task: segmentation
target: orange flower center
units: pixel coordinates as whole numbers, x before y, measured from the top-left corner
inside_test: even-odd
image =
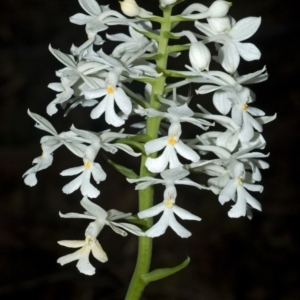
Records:
[[[168,144],[171,145],[175,145],[176,144],[176,140],[174,136],[171,136],[168,140]]]
[[[114,92],[114,87],[112,85],[108,85],[106,89],[109,94],[113,94]]]

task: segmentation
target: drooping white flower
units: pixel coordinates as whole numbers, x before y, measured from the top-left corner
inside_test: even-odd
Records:
[[[73,253],[61,257],[56,261],[62,266],[73,261],[78,260],[76,267],[77,267],[80,272],[86,275],[95,275],[95,268],[90,264],[89,259],[90,252],[92,252],[93,256],[98,260],[104,264],[108,259],[106,254],[98,241],[95,236],[86,235],[86,239],[82,241],[74,240],[67,240],[57,241],[60,245],[71,248],[81,248]]]
[[[36,165],[26,171],[23,175],[25,184],[32,187],[33,185],[34,187],[37,183],[36,173],[47,168],[52,165],[53,159],[53,155],[45,152],[43,152],[41,156],[34,159],[32,163]]]
[[[165,189],[164,195],[164,201],[161,203],[138,213],[138,217],[142,219],[152,217],[157,215],[163,212],[163,213],[159,221],[144,233],[149,237],[156,237],[162,235],[166,230],[169,225],[180,237],[185,238],[189,237],[192,233],[186,229],[180,224],[177,221],[174,215],[175,214],[182,219],[199,221],[201,220],[198,216],[194,215],[187,211],[181,208],[175,204],[175,200],[177,195],[176,190],[174,186],[170,186]]]
[[[116,102],[117,105],[125,115],[129,115],[132,109],[132,104],[129,97],[125,93],[122,88],[118,87],[117,86],[121,70],[120,68],[115,68],[108,73],[105,84],[105,88],[102,88],[94,90],[86,91],[84,96],[88,99],[91,99],[100,97],[105,96],[103,100],[92,110],[91,114],[91,118],[95,119],[98,118],[105,112],[105,119],[107,123],[117,127],[121,126],[126,122],[117,115],[114,109],[114,103]]]
[[[47,168],[52,165],[53,159],[52,153],[58,148],[62,145],[65,145],[71,152],[80,157],[84,157],[83,156],[86,146],[82,144],[82,140],[76,138],[72,132],[65,132],[58,134],[52,124],[44,118],[28,110],[28,113],[31,118],[36,121],[35,127],[45,131],[51,134],[51,136],[46,136],[42,137],[41,141],[41,145],[43,152],[41,156],[34,159],[32,163],[37,164],[25,172],[23,176],[25,184],[32,186],[36,185],[37,183],[36,173]]]
[[[246,190],[262,192],[263,190],[263,186],[250,183],[247,182],[251,176],[245,172],[244,165],[243,163],[235,161],[231,161],[229,168],[229,172],[231,179],[227,183],[220,193],[219,198],[220,203],[223,204],[233,199],[236,203],[231,209],[228,213],[229,217],[236,218],[243,216],[246,216],[247,210],[247,205],[250,205],[250,207],[261,211],[261,204],[252,196]]]
[[[47,86],[51,89],[61,93],[56,95],[56,99],[53,100],[47,107],[47,112],[50,116],[57,112],[57,110],[56,105],[64,102],[68,100],[72,97],[74,91],[71,87],[77,80],[77,78],[73,76],[73,77],[74,78],[70,79],[63,77],[61,79],[61,83],[51,83]]]

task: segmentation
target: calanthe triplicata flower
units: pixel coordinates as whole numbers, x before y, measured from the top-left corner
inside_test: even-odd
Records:
[[[138,213],[138,218],[150,218],[159,214],[163,211],[163,213],[159,221],[144,233],[149,237],[156,237],[161,235],[165,233],[166,229],[170,226],[180,237],[185,238],[189,237],[192,233],[186,229],[180,224],[179,224],[174,215],[175,214],[182,219],[187,220],[194,220],[199,221],[202,219],[197,216],[192,214],[176,205],[175,201],[177,194],[175,186],[169,186],[165,188],[164,197],[164,201],[148,209],[142,211]]]
[[[105,111],[105,119],[107,123],[117,127],[121,126],[125,123],[124,119],[120,118],[116,113],[114,107],[115,102],[121,110],[125,115],[129,115],[132,109],[132,104],[129,97],[125,93],[121,87],[117,87],[118,81],[121,74],[121,68],[115,68],[108,73],[105,84],[105,88],[101,89],[93,90],[85,92],[85,97],[88,99],[92,99],[100,97],[105,96],[103,100],[92,110],[91,114],[91,118],[94,119],[99,118]]]
[[[259,50],[256,46],[251,43],[240,43],[253,35],[257,30],[260,25],[261,21],[261,17],[249,17],[241,20],[234,24],[232,24],[232,28],[227,32],[222,33],[216,32],[207,25],[199,22],[195,23],[195,27],[204,33],[209,37],[204,40],[204,43],[213,42],[219,43],[224,45],[219,49],[218,60],[226,71],[232,74],[237,70],[240,60],[240,56],[247,61],[257,60],[260,58],[261,54]]]
[[[73,261],[78,260],[76,267],[77,267],[80,272],[86,275],[95,275],[95,268],[90,264],[89,259],[90,251],[93,255],[99,262],[105,263],[108,259],[106,254],[98,241],[94,236],[86,235],[85,240],[79,241],[81,240],[66,240],[58,241],[58,244],[70,248],[81,248],[73,253],[61,257],[56,261],[62,266]]]

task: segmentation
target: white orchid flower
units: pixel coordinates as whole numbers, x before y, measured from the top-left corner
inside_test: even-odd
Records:
[[[59,173],[63,176],[70,176],[80,174],[80,175],[63,187],[63,193],[69,194],[80,188],[81,192],[83,196],[87,196],[91,198],[95,198],[99,196],[100,191],[91,184],[90,181],[91,175],[97,183],[106,179],[106,174],[101,167],[99,163],[94,162],[94,158],[95,159],[100,149],[100,143],[99,139],[92,143],[91,145],[87,146],[85,154],[83,158],[84,165],[82,166],[71,168]]]
[[[91,114],[91,118],[95,119],[98,118],[105,112],[105,119],[107,123],[117,127],[121,126],[126,122],[117,115],[114,109],[114,103],[116,102],[117,105],[125,115],[129,115],[132,109],[132,104],[129,97],[125,93],[121,87],[117,87],[118,82],[121,72],[121,68],[115,68],[109,72],[106,79],[105,88],[87,91],[84,94],[87,99],[91,99],[105,96],[103,100],[92,110]]]
[[[198,22],[195,23],[196,28],[205,33],[208,37],[203,40],[204,43],[213,42],[219,43],[224,45],[219,49],[218,60],[226,71],[231,74],[236,71],[240,61],[240,56],[247,61],[257,60],[260,58],[261,54],[258,48],[254,44],[250,43],[240,43],[253,35],[257,30],[260,25],[261,21],[261,17],[248,17],[241,20],[234,24],[230,30],[226,33],[222,33],[220,34],[212,29],[211,29],[209,25]],[[203,36],[196,35],[202,38]]]
[[[163,213],[159,221],[144,233],[149,237],[156,237],[164,234],[169,225],[180,237],[185,238],[191,236],[191,232],[186,229],[180,224],[177,221],[174,215],[175,214],[182,219],[200,221],[200,218],[181,208],[175,204],[176,194],[177,196],[176,190],[174,186],[170,186],[165,189],[164,195],[164,201],[161,203],[138,213],[138,217],[142,219],[152,217],[157,215],[163,212]]]
[[[79,3],[84,10],[89,14],[87,15],[80,13],[74,15],[70,17],[70,22],[79,25],[86,25],[86,32],[89,36],[108,29],[108,25],[118,25],[122,24],[125,25],[133,21],[123,17],[123,15],[116,11],[109,9],[109,5],[105,6],[100,5],[94,0],[79,0]]]
[[[119,223],[114,221],[121,219],[128,219],[131,215],[131,213],[124,213],[114,209],[108,210],[107,212],[99,206],[90,201],[87,197],[84,197],[80,203],[86,211],[84,214],[73,213],[69,213],[65,214],[59,213],[60,217],[65,218],[80,218],[94,220],[88,227],[87,232],[90,234],[95,231],[96,232],[100,232],[105,225],[109,226],[118,234],[123,236],[127,236],[127,231],[138,236],[143,236],[144,234],[142,230],[138,227],[132,224],[128,223]],[[125,229],[126,231],[122,230]]]
[[[141,31],[145,31],[146,30],[143,26],[143,22],[142,24],[137,24],[133,27],[134,26],[129,26],[129,30],[130,36],[121,33],[113,35],[106,34],[106,36],[109,40],[114,41],[123,42],[114,48],[112,54],[113,57],[120,57],[126,53],[135,53],[147,46],[150,42],[145,36],[137,31],[137,30]],[[151,22],[146,22],[145,24],[149,27],[151,26]],[[154,51],[154,47],[148,50],[152,52]]]
[[[41,156],[34,159],[32,163],[36,165],[26,171],[23,175],[25,184],[32,187],[33,185],[34,187],[37,183],[36,173],[47,168],[52,165],[53,159],[53,155],[45,152],[43,152]]]
[[[237,218],[242,216],[246,216],[247,210],[247,205],[249,205],[253,208],[261,211],[261,204],[252,196],[246,190],[262,192],[263,190],[263,186],[250,183],[247,182],[250,174],[245,171],[243,163],[235,161],[231,161],[229,168],[229,174],[231,178],[226,184],[220,193],[219,197],[219,201],[222,205],[230,200],[234,200],[236,203],[231,209],[228,213],[228,217]]]
[[[98,260],[104,264],[108,259],[106,254],[98,241],[95,236],[86,235],[86,239],[82,241],[74,240],[67,240],[57,241],[60,245],[71,248],[81,248],[73,253],[61,257],[56,261],[62,266],[73,261],[78,260],[76,267],[77,267],[80,272],[86,275],[95,275],[95,268],[90,264],[89,259],[90,252],[92,252],[93,256]]]
[[[163,153],[159,157],[155,158],[148,157],[145,164],[149,171],[155,173],[159,173],[166,169],[169,163],[169,169],[180,167],[182,165],[178,159],[177,153],[189,160],[195,162],[199,161],[200,157],[196,152],[186,145],[179,139],[181,134],[181,127],[180,123],[175,122],[170,125],[168,132],[168,136],[163,137],[147,142],[144,147],[147,155],[164,149]]]

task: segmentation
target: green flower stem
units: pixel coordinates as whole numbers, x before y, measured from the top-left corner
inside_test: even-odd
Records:
[[[162,55],[156,60],[157,72],[164,74],[164,75],[156,79],[152,84],[152,90],[150,102],[150,108],[159,109],[161,105],[156,95],[163,95],[166,78],[164,72],[166,70],[168,58],[168,53],[166,50],[168,46],[169,38],[167,34],[171,31],[171,16],[172,6],[168,6],[163,9],[163,20],[161,23],[161,29],[158,47],[158,52]],[[152,239],[147,237],[140,237],[139,239],[138,254],[136,266],[125,300],[137,300],[141,298],[144,289],[148,283],[142,280],[142,275],[149,273],[152,253]],[[139,211],[141,211],[152,207],[153,203],[153,185],[147,188],[139,191]],[[147,118],[147,127],[146,131],[148,136],[152,139],[158,138],[158,132],[161,118],[159,117]],[[149,176],[153,176],[153,174],[148,171],[145,164],[147,156],[143,155],[141,160],[140,177]],[[151,227],[153,222],[152,218],[147,218],[147,228]],[[156,157],[157,153],[153,153],[150,157]]]

